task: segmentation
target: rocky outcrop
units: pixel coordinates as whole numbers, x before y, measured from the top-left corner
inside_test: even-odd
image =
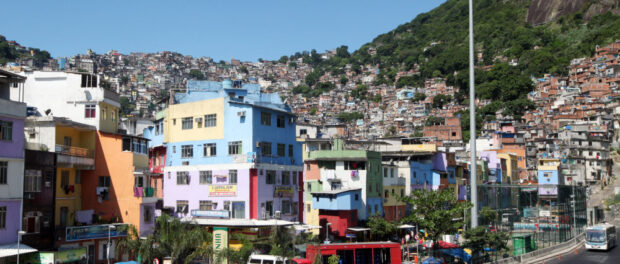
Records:
[[[562,16],[576,12],[582,9],[587,2],[590,2],[587,0],[532,0],[528,10],[526,19],[528,23],[532,25],[536,25],[543,24],[547,22],[552,21]]]

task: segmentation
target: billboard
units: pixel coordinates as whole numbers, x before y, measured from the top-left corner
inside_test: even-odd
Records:
[[[225,249],[228,248],[228,228],[226,227],[214,227],[213,230],[213,248],[215,252],[217,252]],[[220,263],[225,264],[227,264],[227,260],[228,259],[225,258],[221,259]]]
[[[274,193],[274,197],[293,197],[294,189],[293,191],[293,186],[276,186],[275,189]]]
[[[127,236],[128,230],[128,224],[110,224],[116,227],[113,229],[109,229],[109,225],[78,226],[66,227],[66,235],[65,239],[67,242],[72,241],[86,240],[111,237],[120,237]]]
[[[209,188],[209,196],[214,197],[223,197],[236,196],[237,189],[237,185],[210,185]]]

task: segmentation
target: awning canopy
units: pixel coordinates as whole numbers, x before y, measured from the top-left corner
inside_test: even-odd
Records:
[[[0,245],[0,258],[2,258],[12,256],[16,256],[18,251],[17,243],[11,243],[13,244],[8,244]],[[28,246],[20,243],[19,248],[19,254],[21,255],[34,252],[37,252],[38,250]]]
[[[352,227],[350,227],[346,229],[354,232],[370,231],[370,228],[353,227]]]
[[[414,228],[414,226],[406,224],[404,224],[397,227],[400,229],[405,229]]]

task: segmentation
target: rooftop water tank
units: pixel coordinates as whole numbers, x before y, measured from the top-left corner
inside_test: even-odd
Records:
[[[229,79],[227,79],[223,81],[222,84],[223,88],[226,89],[231,89],[233,85],[232,81]]]

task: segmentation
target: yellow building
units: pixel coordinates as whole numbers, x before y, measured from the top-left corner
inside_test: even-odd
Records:
[[[219,98],[203,100],[179,104],[173,104],[168,107],[166,114],[164,129],[164,142],[174,143],[173,142],[205,140],[207,134],[209,139],[224,139],[224,120],[225,98],[221,97]],[[211,126],[209,123],[215,120],[215,125]]]
[[[505,184],[509,184],[513,182],[518,181],[519,177],[518,171],[518,158],[515,154],[509,153],[499,153],[498,152],[497,157],[502,160],[502,166],[505,164],[503,164],[505,161],[506,172],[503,180]]]

